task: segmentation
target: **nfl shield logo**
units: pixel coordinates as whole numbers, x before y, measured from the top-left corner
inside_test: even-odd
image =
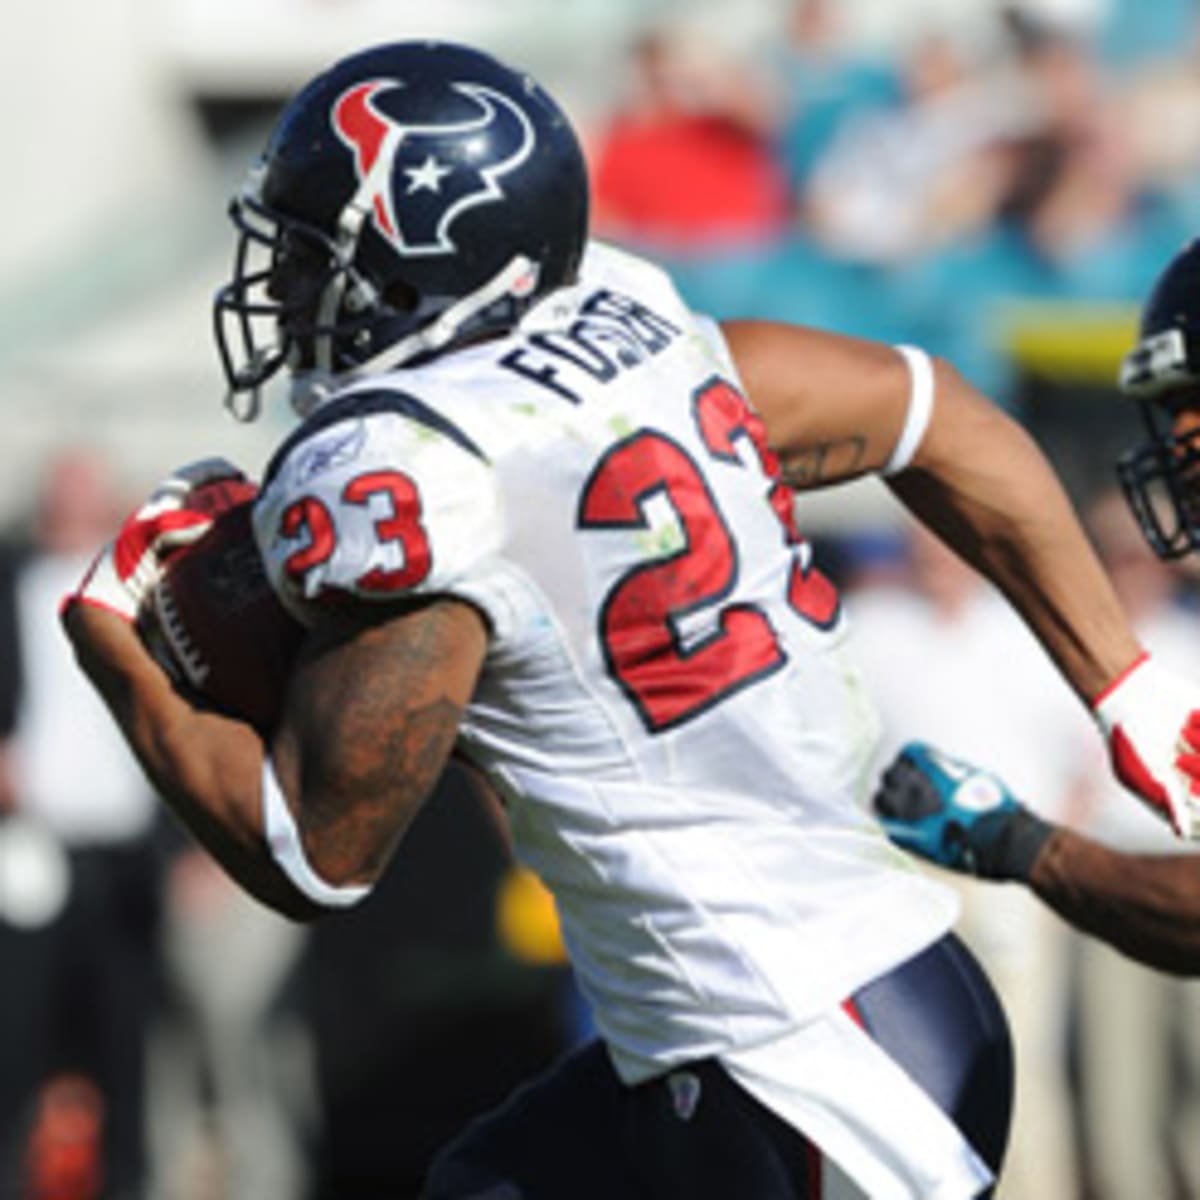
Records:
[[[698,1077],[688,1071],[676,1071],[667,1077],[667,1084],[671,1094],[673,1110],[678,1118],[683,1121],[690,1121],[698,1106],[701,1096],[701,1084]]]

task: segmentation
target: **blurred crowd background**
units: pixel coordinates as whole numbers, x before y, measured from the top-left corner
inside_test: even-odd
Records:
[[[1200,621],[1194,579],[1151,560],[1113,488],[1112,458],[1138,435],[1137,413],[1113,388],[1147,285],[1200,223],[1200,5],[1192,0],[588,0],[438,0],[9,0],[0,51],[6,236],[0,245],[0,997],[0,1200],[399,1200],[414,1195],[431,1149],[590,1029],[543,892],[511,863],[501,821],[465,776],[452,770],[377,893],[360,910],[308,929],[289,925],[242,898],[160,813],[66,657],[54,607],[121,514],[167,467],[220,452],[254,472],[289,421],[282,404],[251,428],[226,416],[209,324],[209,296],[227,274],[232,243],[222,211],[280,102],[332,56],[375,40],[430,35],[471,41],[531,70],[561,98],[581,129],[593,170],[596,232],[661,260],[696,306],[719,316],[770,316],[923,347],[946,356],[1033,431],[1061,470],[1148,644],[1183,671],[1200,675]],[[1006,1200],[1183,1200],[1200,1195],[1200,993],[1074,936],[1015,889],[963,883],[964,932],[1000,985],[1017,1036],[1020,1085]],[[804,521],[841,586],[885,724],[881,760],[914,735],[995,766],[1034,807],[1128,848],[1179,849],[1107,781],[1099,740],[1038,649],[991,590],[898,517],[879,486],[865,483],[799,502]]]

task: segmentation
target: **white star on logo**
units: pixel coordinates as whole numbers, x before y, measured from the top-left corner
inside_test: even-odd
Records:
[[[434,156],[430,155],[418,168],[404,168],[404,173],[409,177],[409,185],[406,193],[410,195],[419,190],[429,190],[435,193],[440,193],[440,181],[446,175],[451,173],[453,167],[441,165]]]

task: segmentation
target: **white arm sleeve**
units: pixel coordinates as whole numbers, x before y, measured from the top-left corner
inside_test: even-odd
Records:
[[[907,345],[899,345],[895,347],[905,359],[910,373],[910,396],[905,422],[891,456],[880,472],[884,476],[895,474],[908,466],[920,445],[928,427],[933,412],[934,394],[934,382],[932,364],[927,353],[919,348]]]
[[[347,908],[361,901],[371,890],[369,886],[353,885],[338,887],[329,884],[318,876],[306,858],[299,833],[269,758],[264,759],[262,778],[262,805],[264,834],[272,857],[297,889],[315,903],[328,908]]]

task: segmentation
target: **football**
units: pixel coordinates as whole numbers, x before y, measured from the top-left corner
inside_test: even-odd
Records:
[[[145,643],[184,695],[206,706],[247,721],[267,735],[278,721],[288,674],[302,635],[302,627],[284,609],[269,585],[253,535],[250,510],[258,488],[246,480],[221,480],[198,488],[189,499],[189,507],[212,514],[213,524],[201,538],[170,553],[163,576],[152,590],[138,628]]]

